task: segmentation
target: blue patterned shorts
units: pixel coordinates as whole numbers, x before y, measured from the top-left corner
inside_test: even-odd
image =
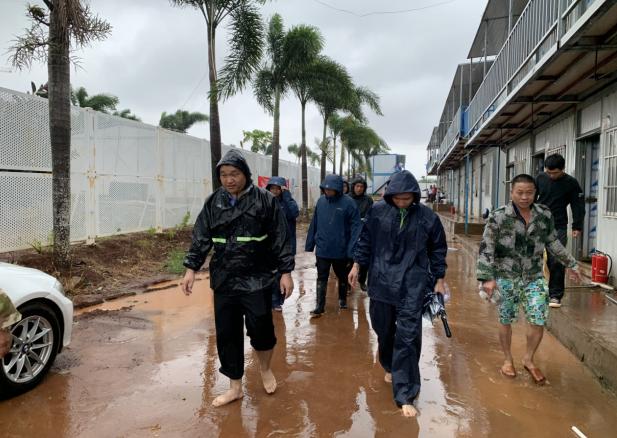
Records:
[[[522,305],[528,322],[533,325],[544,326],[548,317],[549,301],[549,296],[547,282],[543,277],[528,283],[521,280],[501,279],[497,279],[497,284],[503,299],[499,306],[500,324],[510,324],[518,319],[519,307]]]

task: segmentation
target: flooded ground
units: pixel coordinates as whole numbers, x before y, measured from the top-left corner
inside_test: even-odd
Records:
[[[314,307],[316,274],[313,254],[298,255],[294,295],[285,303],[283,313],[274,315],[278,341],[272,365],[280,386],[274,396],[266,395],[261,385],[256,360],[246,343],[245,397],[242,401],[220,408],[211,407],[212,399],[227,388],[227,380],[218,373],[211,291],[206,278],[197,283],[193,295],[187,298],[175,287],[109,303],[77,316],[72,346],[60,355],[54,368],[46,380],[32,392],[0,404],[0,435],[8,437],[217,437],[473,437],[496,436],[570,437],[573,425],[590,437],[616,436],[617,424],[617,399],[604,391],[588,370],[550,335],[546,335],[536,361],[550,381],[543,387],[535,386],[519,365],[519,376],[511,381],[498,374],[502,359],[497,339],[496,310],[478,299],[472,260],[456,247],[449,254],[448,282],[453,293],[448,309],[453,338],[446,338],[441,323],[425,326],[421,364],[423,386],[417,405],[421,415],[416,420],[401,417],[376,358],[377,343],[368,318],[368,298],[360,291],[351,293],[348,311],[338,311],[334,281],[330,284],[325,317],[310,321],[307,314]],[[524,348],[524,325],[514,327],[513,351],[519,364]]]

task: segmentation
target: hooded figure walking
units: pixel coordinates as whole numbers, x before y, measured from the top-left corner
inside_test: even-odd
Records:
[[[252,184],[250,170],[243,156],[237,151],[232,149],[218,162],[216,170],[222,186],[208,197],[194,225],[192,243],[184,261],[187,270],[182,283],[183,292],[188,295],[192,292],[195,274],[202,266],[210,249],[215,249],[209,264],[211,288],[214,292],[214,311],[218,354],[221,364],[220,372],[230,379],[230,389],[213,400],[213,406],[221,406],[243,398],[242,379],[244,371],[244,324],[258,358],[264,389],[269,395],[275,392],[277,384],[271,369],[272,352],[276,342],[272,317],[272,290],[276,272],[280,273],[280,290],[287,297],[292,293],[293,283],[290,272],[294,270],[294,262],[286,219],[278,203],[270,193]]]
[[[299,209],[297,204],[287,187],[285,178],[277,176],[272,176],[269,181],[266,188],[278,201],[287,221],[288,228],[292,249],[292,253],[295,257],[296,251],[296,221],[299,214]],[[281,312],[285,297],[279,289],[278,284],[275,283],[272,294],[272,306],[273,310]],[[280,274],[277,273],[277,279],[280,280]]]
[[[320,187],[324,193],[317,202],[305,243],[305,250],[311,252],[316,248],[317,285],[316,294],[316,308],[310,313],[314,317],[319,317],[324,313],[327,288],[330,269],[332,267],[338,279],[339,308],[347,309],[347,285],[348,275],[353,255],[353,251],[361,229],[360,217],[355,203],[350,197],[343,194],[343,181],[341,176],[332,174],[326,176]]]
[[[367,187],[367,183],[362,177],[357,177],[356,179],[352,180],[351,185],[350,197],[355,201],[362,221],[364,222],[366,215],[373,204],[373,200],[370,196],[366,194]],[[367,291],[366,281],[368,272],[366,267],[360,266],[359,277],[359,283],[362,291]]]
[[[355,252],[354,265],[349,275],[349,282],[356,285],[360,266],[368,267],[369,274],[368,293],[370,300],[369,312],[372,326],[378,337],[380,363],[385,371],[384,381],[392,384],[394,399],[404,415],[410,418],[418,414],[413,404],[419,393],[421,385],[419,363],[421,347],[422,313],[425,293],[429,288],[438,293],[445,293],[445,283],[447,244],[443,227],[437,215],[430,209],[420,203],[421,191],[415,177],[408,171],[404,170],[393,175],[387,188],[383,200],[375,204],[368,212]]]

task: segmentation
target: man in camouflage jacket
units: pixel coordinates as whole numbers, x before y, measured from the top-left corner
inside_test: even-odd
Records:
[[[528,324],[527,349],[523,364],[536,383],[541,384],[546,380],[540,371],[533,363],[533,357],[541,341],[548,314],[549,297],[547,283],[543,276],[543,257],[545,249],[566,267],[573,269],[572,276],[579,280],[576,260],[572,257],[558,240],[551,212],[548,207],[534,203],[536,188],[533,176],[522,174],[512,180],[511,198],[512,202],[494,211],[488,218],[480,247],[477,265],[477,278],[488,295],[492,296],[494,290],[498,289],[503,300],[499,303],[500,327],[499,337],[505,358],[501,373],[508,377],[516,377],[516,372],[511,353],[511,323],[517,319],[519,307],[523,306]]]
[[[9,297],[0,288],[0,360],[9,351],[12,344],[12,335],[7,329],[12,325],[19,321],[21,317],[20,313],[15,308]]]

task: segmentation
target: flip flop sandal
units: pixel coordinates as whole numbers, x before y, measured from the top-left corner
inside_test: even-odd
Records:
[[[500,372],[504,377],[511,378],[515,378],[517,375],[516,371],[513,365],[505,365],[505,364],[500,368]]]
[[[545,376],[542,373],[538,368],[530,368],[526,366],[524,366],[525,369],[530,375],[535,384],[540,385],[540,386],[545,384],[546,380]]]

